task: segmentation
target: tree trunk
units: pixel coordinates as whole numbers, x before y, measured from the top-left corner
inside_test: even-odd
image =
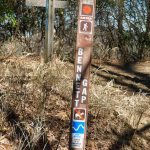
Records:
[[[147,0],[147,17],[146,30],[149,35],[150,32],[150,0]]]
[[[125,45],[123,33],[123,26],[124,12],[124,0],[118,0],[118,14],[117,18],[118,28],[118,45],[120,52],[122,56],[122,58],[126,59],[127,55],[127,49],[125,49]]]

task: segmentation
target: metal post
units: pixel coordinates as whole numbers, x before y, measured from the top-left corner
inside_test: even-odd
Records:
[[[78,25],[77,40],[76,49],[75,54],[76,52],[75,65],[74,81],[73,92],[72,104],[71,119],[71,126],[70,145],[70,149],[73,150],[84,150],[85,148],[86,141],[87,123],[88,109],[89,89],[89,85],[90,79],[89,81],[90,73],[91,56],[93,44],[94,26],[95,14],[95,10],[96,0],[80,0],[79,3],[79,8]]]

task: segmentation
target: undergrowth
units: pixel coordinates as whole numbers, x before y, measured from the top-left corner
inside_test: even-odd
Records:
[[[70,114],[70,110],[72,95],[73,68],[73,64],[62,61],[58,58],[55,59],[47,64],[42,64],[38,61],[34,61],[34,59],[26,57],[16,58],[14,59],[10,59],[1,63],[0,66],[1,70],[0,83],[0,107],[1,111],[0,118],[0,130],[1,134],[10,140],[10,146],[17,150],[33,150],[64,149],[68,149]],[[149,145],[148,140],[149,136],[147,129],[149,132],[149,127],[143,131],[143,126],[149,125],[145,120],[145,114],[148,114],[150,102],[148,96],[141,92],[129,95],[127,91],[115,86],[115,81],[111,80],[107,82],[103,82],[99,77],[94,74],[99,70],[94,70],[91,76],[91,82],[89,108],[89,120],[88,124],[89,128],[88,133],[87,148],[94,150],[101,149],[105,150],[112,149],[125,149],[129,150],[132,148],[139,150],[141,144],[147,150]],[[144,117],[144,122],[141,121]]]

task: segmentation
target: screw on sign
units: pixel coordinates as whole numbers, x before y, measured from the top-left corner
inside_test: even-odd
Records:
[[[87,120],[89,92],[89,84],[91,57],[92,50],[93,44],[94,26],[95,14],[95,10],[96,0],[80,0],[79,3],[79,9],[78,24],[77,41],[75,55],[76,55],[75,62],[75,70],[74,74],[73,93],[72,100],[71,119],[71,123],[70,144],[70,149],[73,150],[85,150],[86,140],[87,124]]]

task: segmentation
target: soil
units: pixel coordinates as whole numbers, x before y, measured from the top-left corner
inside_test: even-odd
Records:
[[[107,80],[114,79],[116,86],[119,85],[124,86],[122,87],[128,91],[135,92],[139,92],[139,90],[148,94],[149,96],[150,92],[150,61],[133,63],[134,64],[126,64],[110,62],[99,62],[95,60],[93,60],[92,67],[96,68],[99,70],[98,74],[99,74],[101,78]]]
[[[127,112],[127,115],[124,114],[120,116],[118,113],[117,109],[113,108],[109,109],[106,107],[91,104],[89,106],[88,127],[87,138],[87,142],[86,149],[89,150],[149,150],[150,146],[150,112],[149,108],[142,112],[140,118],[138,113],[131,116],[130,121],[128,119],[130,113],[129,109],[123,108],[122,109]],[[141,99],[145,98],[150,101],[150,61],[144,62],[139,62],[135,64],[125,64],[110,62],[101,62],[93,60],[91,70],[91,82],[96,88],[100,86],[105,87],[111,80],[113,84],[110,88],[110,90],[115,91],[119,89],[121,93],[122,98],[124,92],[126,98],[143,95]],[[45,105],[45,110],[43,119],[44,125],[40,131],[43,131],[43,133],[39,139],[34,138],[37,140],[36,144],[31,147],[23,147],[24,149],[29,150],[42,150],[45,146],[45,150],[66,150],[68,149],[70,117],[70,101],[71,91],[67,94],[68,91],[64,92],[62,91],[61,93],[49,86],[46,86],[48,94],[47,97],[48,100]],[[33,139],[32,135],[38,135],[33,133],[38,133],[36,126],[40,124],[39,123],[36,118],[38,113],[43,110],[38,109],[36,101],[31,100],[35,98],[34,89],[32,95],[29,95],[24,107],[24,108],[20,114],[18,104],[10,100],[10,104],[8,104],[7,108],[13,108],[4,110],[0,105],[1,110],[5,111],[4,114],[6,115],[4,124],[0,130],[0,150],[5,146],[7,150],[16,150],[16,148],[22,140],[27,144],[27,140]],[[40,61],[38,57],[26,57],[22,56],[24,57],[16,58],[12,57],[1,63],[0,67],[3,73],[3,63],[16,65],[16,63],[21,62],[21,64],[26,65],[28,73],[32,69],[40,65]],[[119,103],[121,108],[126,101],[125,97],[121,102],[119,98],[117,102],[116,92],[110,93],[115,97],[116,95],[116,102]],[[66,62],[65,65],[67,69],[67,72],[73,72],[73,68],[73,64]],[[73,79],[73,73],[70,78],[66,75],[70,83]],[[137,122],[135,126],[131,123],[135,121],[137,115]],[[2,90],[3,86],[0,85],[0,91]],[[96,77],[96,83],[92,79]],[[12,134],[12,129],[15,133],[15,135]],[[23,134],[25,136],[20,136]],[[0,83],[2,83],[2,79]]]

